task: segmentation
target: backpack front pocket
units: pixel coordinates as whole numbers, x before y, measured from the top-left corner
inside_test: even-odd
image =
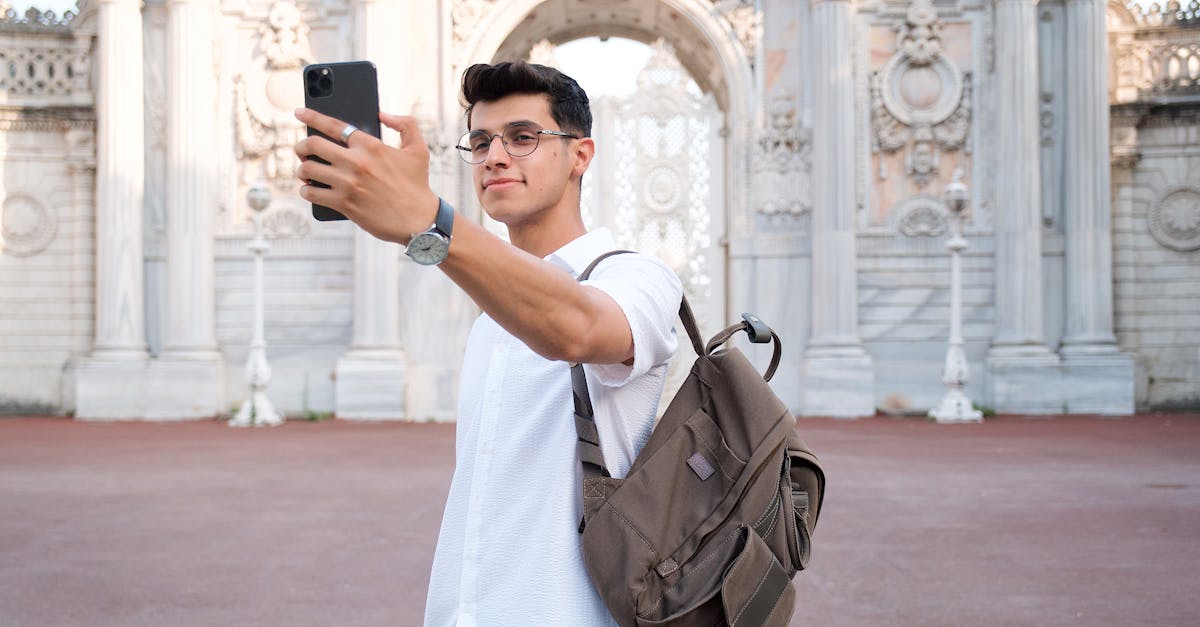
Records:
[[[738,496],[732,492],[748,463],[730,450],[716,424],[703,410],[697,410],[633,474],[625,478],[620,488],[609,499],[609,505],[643,536],[654,551],[659,562],[649,565],[665,578],[673,573],[669,557],[690,538],[698,538],[712,532],[736,503]]]

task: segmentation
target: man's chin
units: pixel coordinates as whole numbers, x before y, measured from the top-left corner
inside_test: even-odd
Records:
[[[489,203],[483,206],[483,211],[492,220],[507,226],[517,217],[512,208],[508,207],[506,203]]]

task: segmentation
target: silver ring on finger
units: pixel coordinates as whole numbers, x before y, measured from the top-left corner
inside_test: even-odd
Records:
[[[351,124],[348,124],[344,129],[341,134],[341,142],[346,145],[348,145],[349,137],[355,132],[359,130],[358,128]]]

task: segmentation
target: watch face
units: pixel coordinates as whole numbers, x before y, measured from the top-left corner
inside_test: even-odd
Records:
[[[406,252],[416,263],[423,265],[436,265],[445,259],[448,253],[448,242],[445,237],[435,233],[425,232],[414,236],[410,242]]]

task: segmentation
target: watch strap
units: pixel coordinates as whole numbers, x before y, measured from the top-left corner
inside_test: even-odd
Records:
[[[455,209],[443,199],[439,197],[439,204],[437,216],[433,227],[435,228],[448,238],[452,237]]]

